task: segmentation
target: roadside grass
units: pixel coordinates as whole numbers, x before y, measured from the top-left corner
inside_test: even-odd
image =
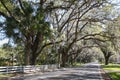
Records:
[[[8,74],[0,74],[0,80],[7,80],[11,77],[15,77],[14,76],[25,74],[23,73],[10,73]]]
[[[0,80],[6,80],[7,78],[15,76],[15,74],[0,74]]]
[[[84,63],[79,63],[77,62],[73,64],[73,67],[79,67]]]
[[[80,63],[74,63],[74,66],[80,66],[82,64]]]
[[[11,77],[16,75],[14,74],[0,74],[0,78],[3,77]]]
[[[108,73],[108,76],[109,74],[112,79],[113,80],[120,80],[120,72],[112,72]]]
[[[108,65],[102,65],[102,67],[110,77],[114,80],[120,80],[120,65],[118,64],[112,64]]]

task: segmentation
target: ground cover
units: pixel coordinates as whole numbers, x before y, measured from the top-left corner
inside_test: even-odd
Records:
[[[120,64],[112,64],[108,65],[102,65],[102,67],[107,74],[113,79],[111,80],[120,80]]]
[[[10,73],[8,74],[0,74],[0,80],[7,80],[11,77],[22,75],[24,73]]]

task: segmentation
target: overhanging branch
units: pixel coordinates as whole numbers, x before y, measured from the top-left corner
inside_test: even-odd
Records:
[[[41,53],[44,48],[51,45],[61,43],[59,42],[63,42],[61,41],[63,40],[59,41],[47,43],[42,46],[38,52],[37,50],[37,54],[38,56],[40,52]]]

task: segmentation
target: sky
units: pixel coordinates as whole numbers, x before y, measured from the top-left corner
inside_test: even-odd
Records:
[[[120,0],[111,0],[113,4],[114,3],[120,3]]]
[[[8,42],[8,41],[7,37],[6,39],[0,39],[0,47],[4,44]],[[4,20],[4,19],[1,15],[0,17],[0,22],[3,22]],[[2,38],[3,34],[1,32],[0,34],[0,38]]]
[[[0,40],[0,47],[4,44],[8,42],[10,40],[8,39],[3,39],[5,40]]]

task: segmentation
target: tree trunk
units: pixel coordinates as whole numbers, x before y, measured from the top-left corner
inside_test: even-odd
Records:
[[[107,52],[109,53],[105,55],[105,65],[108,65],[109,64],[109,60],[112,55],[112,53],[111,52]]]
[[[26,48],[25,53],[25,58],[24,56],[25,64],[26,65],[30,65],[30,49]]]
[[[105,65],[108,65],[109,63],[109,58],[107,57],[105,57]]]
[[[34,42],[33,40],[33,45],[31,47],[31,54],[32,52],[31,56],[32,54],[31,58],[31,62],[30,60],[31,64],[31,65],[35,65],[36,64],[36,60],[37,56],[41,53],[40,51],[38,55],[37,51],[39,48],[40,42],[44,41],[43,40],[43,34],[42,36],[40,32],[38,32],[36,37],[35,40]]]
[[[24,58],[25,64],[26,65],[30,65],[30,59],[31,53],[30,55],[31,51],[31,46],[30,42],[31,44],[30,39],[28,39],[25,45],[25,54],[24,52],[25,56]]]
[[[74,61],[73,61],[72,57],[70,61],[70,62],[73,67],[73,65]]]
[[[64,67],[66,66],[67,58],[67,54],[66,53],[62,53],[62,62],[61,66]]]
[[[60,64],[61,60],[61,56],[59,52],[58,54],[58,64]]]
[[[32,54],[31,59],[31,65],[35,65],[36,63],[36,58],[37,58],[35,54],[36,53]]]

